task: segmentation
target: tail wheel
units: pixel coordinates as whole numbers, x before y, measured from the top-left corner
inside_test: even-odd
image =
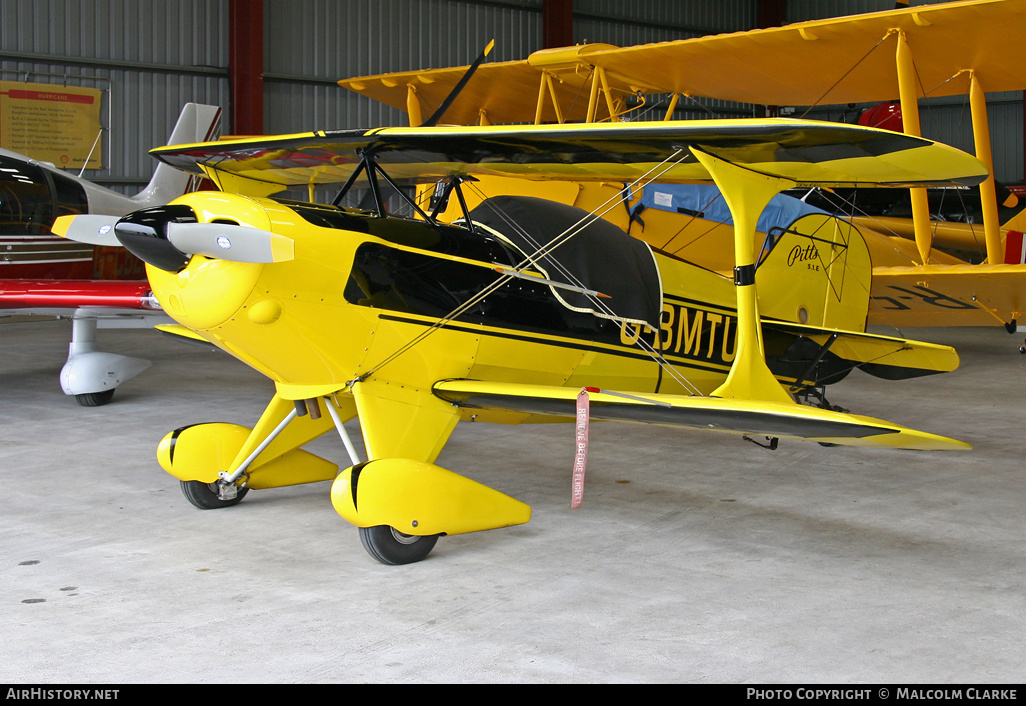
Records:
[[[387,565],[397,565],[413,563],[422,560],[431,552],[437,541],[438,535],[427,536],[407,535],[387,525],[380,525],[368,528],[359,528],[360,539],[367,552],[378,561]]]
[[[182,492],[192,505],[200,509],[214,509],[232,506],[238,504],[250,490],[246,487],[239,488],[235,497],[227,500],[222,500],[219,495],[218,483],[204,483],[200,481],[180,481]]]

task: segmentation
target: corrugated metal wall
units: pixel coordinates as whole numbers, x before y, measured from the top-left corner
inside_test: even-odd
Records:
[[[106,170],[86,170],[85,177],[131,194],[150,179],[155,164],[146,151],[167,139],[185,101],[229,106],[228,74],[227,3],[220,0],[175,0],[171,2],[140,2],[136,0],[1,0],[0,11],[0,79],[81,86],[104,89],[103,121],[106,128],[104,151]]]
[[[897,6],[894,0],[787,0],[786,21],[790,23],[850,15],[892,10]],[[951,0],[911,0],[907,5],[914,6],[947,2]]]
[[[492,38],[497,42],[489,60],[521,59],[541,47],[541,3],[455,2],[451,0],[305,0],[299,3],[267,0],[265,4],[265,27],[270,31],[265,47],[265,128],[269,133],[305,130],[406,124],[405,115],[338,87],[335,83],[342,78],[403,70],[465,65],[473,61]],[[275,36],[297,38],[292,41],[274,41]]]
[[[576,42],[602,42],[623,46],[674,40],[709,34],[747,30],[756,26],[756,3],[749,0],[722,0],[718,2],[704,2],[700,0],[655,1],[647,0],[626,3],[619,0],[574,0],[574,37]]]

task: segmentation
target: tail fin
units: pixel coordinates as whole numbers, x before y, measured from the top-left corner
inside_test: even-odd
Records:
[[[864,331],[869,303],[872,268],[869,252],[861,233],[850,222],[825,214],[814,213],[800,217],[785,229],[771,228],[757,271],[757,285],[760,296],[759,306],[763,316],[822,328]]]
[[[216,139],[220,132],[221,107],[191,103],[186,103],[168,141],[169,145],[196,143]],[[190,190],[196,185],[192,182],[197,178],[160,162],[147,187],[133,197],[139,208],[162,205]]]

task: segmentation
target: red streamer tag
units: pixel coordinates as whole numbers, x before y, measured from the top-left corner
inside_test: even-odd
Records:
[[[584,480],[587,460],[590,410],[590,402],[587,389],[582,389],[577,398],[576,407],[577,411],[576,424],[576,451],[572,482],[572,492],[571,509],[577,509],[581,507],[583,499]]]

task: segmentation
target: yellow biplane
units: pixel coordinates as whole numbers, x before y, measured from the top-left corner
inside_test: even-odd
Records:
[[[834,297],[831,272],[787,256],[792,245],[818,249],[851,279],[870,277],[867,253],[847,243],[843,231],[827,228],[811,247],[793,233],[757,265],[753,255],[756,220],[771,197],[794,186],[973,186],[988,176],[979,159],[918,137],[849,125],[779,119],[540,126],[388,128],[327,132],[160,148],[153,152],[164,163],[211,178],[223,191],[188,194],[167,205],[103,222],[68,216],[54,225],[66,237],[111,237],[145,261],[153,292],[165,311],[189,330],[271,378],[277,391],[253,429],[223,422],[185,426],[164,437],[157,458],[200,509],[234,505],[250,490],[334,479],[330,497],[339,514],[357,526],[368,553],[386,564],[401,564],[424,559],[440,536],[522,524],[531,517],[528,505],[433,464],[458,421],[517,423],[597,419],[659,424],[778,439],[800,438],[835,444],[938,450],[970,448],[962,442],[837,409],[811,393],[856,368],[890,380],[953,370],[959,362],[952,348],[863,332],[869,289],[853,285]],[[648,183],[713,183],[722,191],[734,217],[736,267],[726,276],[654,250],[593,213],[555,201],[509,194],[487,200],[448,223],[439,218],[449,202],[466,205],[465,186],[486,177],[515,181],[617,182],[643,189]],[[412,218],[386,212],[385,186],[436,183],[436,203],[428,210],[409,200]],[[300,447],[335,428],[352,460],[344,470]],[[332,204],[269,198],[287,186],[342,183]],[[358,186],[371,190],[373,205],[368,211],[339,205]],[[368,458],[360,459],[343,423],[358,416]]]
[[[665,120],[679,107],[704,98],[763,106],[813,106],[899,100],[905,132],[920,134],[918,98],[967,95],[977,157],[993,172],[985,92],[1026,90],[1026,4],[1018,0],[970,0],[799,23],[780,27],[623,48],[596,44],[537,51],[525,60],[483,64],[445,112],[444,121],[457,124],[612,122],[631,120],[658,105],[655,99],[666,95]],[[934,218],[925,188],[912,190],[908,219],[861,215],[841,199],[831,199],[868,245],[874,268],[869,323],[899,326],[1005,324],[1010,331],[1026,309],[1026,251],[1023,246],[1026,216],[1013,195],[999,191],[990,177],[979,186],[980,214],[951,223]],[[666,189],[667,210],[636,190],[627,208],[612,211],[608,218],[654,247],[722,271],[733,266],[723,236],[729,239],[729,224],[702,218],[709,208],[678,208]],[[465,67],[400,72],[341,80],[342,87],[408,112],[411,125],[417,125],[467,73]],[[610,195],[600,186],[566,184],[559,191],[561,199],[589,208]],[[483,195],[531,187],[482,182],[477,186]],[[640,205],[650,207],[636,220],[631,212]],[[948,202],[960,199],[961,190],[948,193]]]

